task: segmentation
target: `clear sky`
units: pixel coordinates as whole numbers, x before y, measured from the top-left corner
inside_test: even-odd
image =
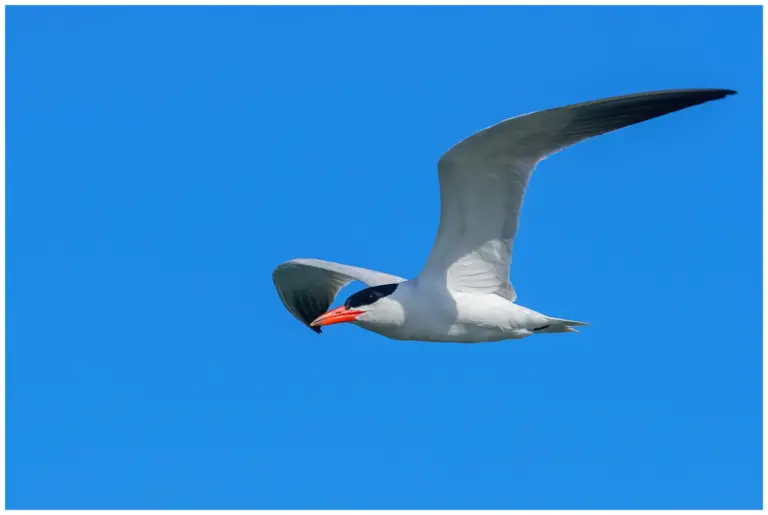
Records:
[[[761,293],[761,8],[9,8],[7,12],[7,502],[9,508],[760,508],[762,500]],[[453,144],[483,127],[521,113],[619,94],[685,87],[725,87],[740,94],[591,140],[543,162],[531,181],[515,246],[512,279],[522,304],[550,315],[591,322],[582,332],[479,345],[396,342],[348,325],[329,327],[321,337],[291,318],[271,285],[272,268],[291,257],[314,257],[374,268],[410,278],[418,273],[431,247],[439,216],[436,159]]]

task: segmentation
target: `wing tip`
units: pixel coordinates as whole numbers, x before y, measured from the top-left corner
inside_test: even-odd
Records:
[[[658,93],[662,95],[679,93],[698,103],[702,103],[725,98],[725,97],[737,94],[737,90],[717,88],[710,88],[706,89],[689,89],[673,90],[654,92],[650,92],[651,95]]]
[[[712,92],[715,98],[718,99],[723,98],[727,96],[734,95],[738,93],[736,90],[728,89],[713,89]]]

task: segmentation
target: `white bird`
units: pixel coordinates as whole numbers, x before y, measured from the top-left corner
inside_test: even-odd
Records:
[[[441,216],[437,236],[427,262],[417,277],[411,280],[367,269],[314,259],[294,259],[280,265],[273,271],[273,280],[283,304],[296,318],[320,334],[322,326],[347,322],[396,340],[475,343],[524,338],[533,334],[577,332],[573,327],[588,324],[548,316],[516,304],[516,293],[509,279],[512,245],[518,226],[518,218],[527,184],[537,164],[546,157],[585,139],[735,93],[721,89],[692,89],[643,93],[610,98],[541,111],[506,120],[479,132],[455,145],[438,162],[441,197]],[[369,287],[350,296],[341,307],[327,311],[339,291],[355,279]]]

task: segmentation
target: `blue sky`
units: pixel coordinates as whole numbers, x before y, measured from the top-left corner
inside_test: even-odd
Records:
[[[761,8],[305,8],[92,8],[8,7],[7,20],[7,508],[760,508],[762,500],[761,291]],[[291,257],[314,257],[374,268],[408,277],[417,274],[430,249],[439,216],[436,161],[452,144],[486,126],[516,114],[613,95],[686,86],[738,89],[738,95],[588,141],[542,163],[526,196],[511,272],[521,304],[552,315],[591,322],[583,332],[472,346],[391,341],[352,326],[333,326],[319,337],[285,312],[270,281],[272,268]]]

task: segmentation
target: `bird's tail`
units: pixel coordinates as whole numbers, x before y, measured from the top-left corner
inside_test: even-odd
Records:
[[[588,323],[577,321],[548,317],[549,325],[536,332],[543,333],[553,333],[580,332],[572,327],[576,326],[585,326],[589,325]]]

